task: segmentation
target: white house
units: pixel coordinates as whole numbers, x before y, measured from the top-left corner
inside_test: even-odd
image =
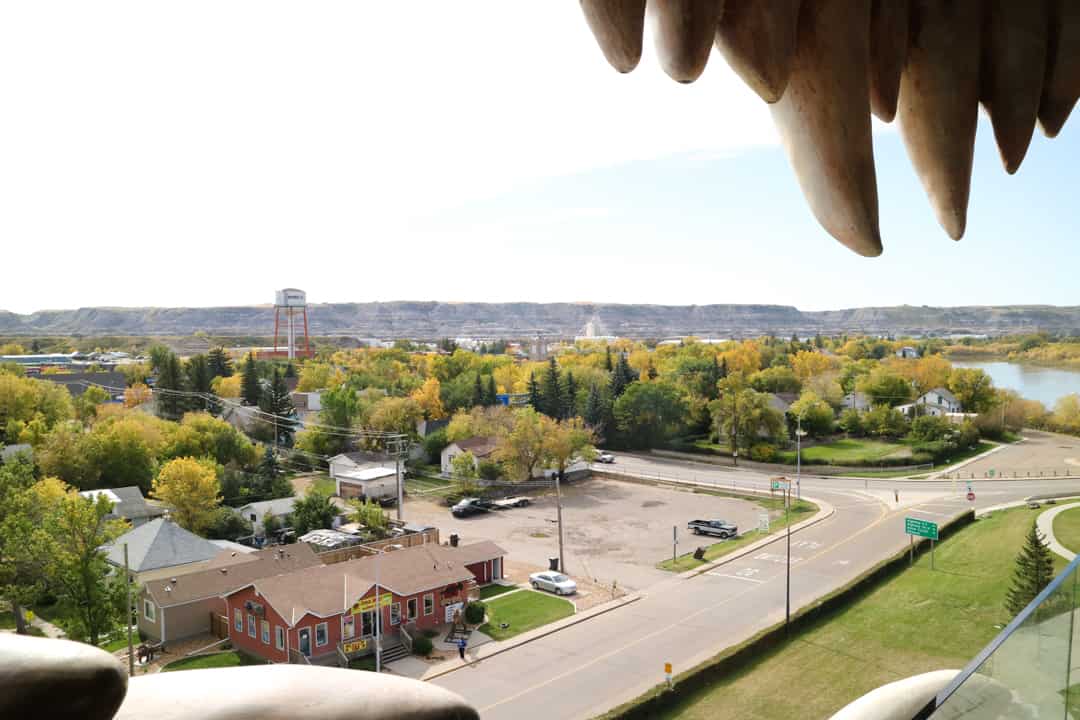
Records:
[[[441,451],[441,471],[445,474],[452,474],[452,462],[455,457],[469,451],[473,456],[476,463],[490,457],[496,448],[497,442],[495,437],[477,436],[470,438],[450,443]]]
[[[958,399],[947,389],[939,387],[931,390],[921,396],[913,403],[897,406],[897,409],[910,417],[925,416],[948,416],[963,412],[962,406]]]
[[[870,410],[872,406],[871,398],[862,392],[855,391],[845,395],[843,399],[843,409],[853,409],[859,412],[865,412]]]
[[[916,359],[920,356],[916,348],[909,346],[904,346],[895,352],[896,357],[906,359]]]
[[[394,467],[375,466],[349,470],[339,471],[335,476],[336,494],[342,498],[374,499],[395,498],[397,494],[397,472]]]
[[[287,516],[291,514],[296,500],[293,496],[271,500],[251,503],[241,507],[237,511],[242,517],[252,522],[255,534],[260,536],[264,535],[264,522],[267,517],[272,517],[284,522]]]

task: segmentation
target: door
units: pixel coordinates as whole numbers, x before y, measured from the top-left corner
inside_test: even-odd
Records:
[[[299,651],[305,656],[310,656],[311,650],[310,628],[303,628],[299,630]]]
[[[498,557],[493,560],[492,563],[493,570],[492,571],[492,580],[496,580],[502,578],[502,558]]]

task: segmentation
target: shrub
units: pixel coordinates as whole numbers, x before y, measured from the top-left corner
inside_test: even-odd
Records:
[[[467,605],[464,613],[466,622],[473,625],[478,625],[484,622],[486,611],[486,606],[483,602],[477,601],[473,601]]]
[[[499,463],[492,461],[484,460],[479,463],[477,470],[479,477],[485,480],[492,481],[500,479],[503,475],[503,468]]]
[[[441,453],[448,443],[446,429],[442,428],[430,433],[423,439],[423,447],[426,454],[428,462],[432,464],[438,464],[441,459]]]
[[[861,437],[864,433],[864,429],[863,420],[859,411],[849,408],[842,413],[839,419],[838,423],[841,429],[848,435],[852,437]]]
[[[775,446],[767,443],[759,443],[752,446],[750,450],[750,459],[754,461],[763,462],[772,462],[776,460],[777,452]]]
[[[420,635],[415,637],[412,644],[412,653],[423,656],[427,656],[433,651],[433,643],[426,635]]]
[[[911,423],[909,437],[916,442],[933,442],[949,439],[956,431],[955,426],[945,417],[927,415],[915,418]]]

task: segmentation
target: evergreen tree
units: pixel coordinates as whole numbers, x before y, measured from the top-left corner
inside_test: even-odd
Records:
[[[484,392],[481,377],[479,373],[476,373],[472,396],[472,407],[484,405]]]
[[[291,445],[293,433],[296,425],[295,417],[295,408],[290,397],[284,378],[279,371],[275,368],[272,381],[260,398],[259,406],[262,411],[275,417],[267,418],[275,430],[276,441],[280,445]]]
[[[486,387],[484,399],[484,405],[489,406],[497,405],[497,390],[495,381],[493,375],[489,375]]]
[[[541,412],[553,418],[559,418],[562,413],[564,403],[560,381],[560,374],[556,358],[550,357],[547,371],[544,378],[542,394],[542,405]]]
[[[565,391],[564,396],[564,405],[562,415],[563,418],[571,418],[577,415],[576,399],[577,397],[577,383],[571,371],[568,371],[566,375]]]
[[[187,387],[191,392],[211,395],[211,376],[207,355],[198,354],[190,358],[184,366],[184,372],[186,377]],[[192,397],[190,405],[193,409],[210,410],[211,402],[204,398]]]
[[[244,363],[241,387],[241,396],[243,404],[248,405],[258,405],[262,394],[260,380],[258,375],[256,363],[253,354],[249,353],[246,358]]]
[[[39,354],[41,349],[40,341],[36,338],[31,341],[31,354]]]
[[[539,385],[534,372],[531,372],[528,385],[529,405],[534,409],[538,411],[542,411],[542,402]]]
[[[263,457],[258,467],[258,474],[268,485],[277,477],[281,474],[280,464],[274,451],[270,446],[266,446]]]
[[[650,380],[654,380],[658,377],[658,372],[655,367],[651,358],[650,358],[648,362],[647,371],[647,375]]]
[[[611,356],[611,350],[610,346],[606,345],[605,348],[605,371],[612,372],[613,368]]]
[[[179,420],[188,408],[187,398],[182,394],[185,390],[184,375],[178,357],[170,352],[160,358],[159,373],[154,391],[159,415],[168,420]]]
[[[296,378],[297,376],[296,368],[293,362],[289,361],[285,369],[284,376],[286,378]]]
[[[822,336],[820,332],[815,335],[814,342],[814,346],[818,349],[822,349],[824,346],[824,342]]]
[[[705,398],[712,401],[718,397],[718,389],[717,384],[721,377],[721,370],[718,357],[714,355],[711,364],[706,373],[706,381]]]
[[[211,379],[218,377],[231,377],[233,373],[232,362],[223,347],[219,346],[210,350],[207,357]]]
[[[598,435],[602,433],[607,415],[601,391],[598,385],[594,383],[590,387],[586,402],[584,414],[584,419],[587,425],[593,428]]]
[[[1052,580],[1054,576],[1052,555],[1035,523],[1033,522],[1026,539],[1025,545],[1017,557],[1012,583],[1006,597],[1005,607],[1013,617],[1024,609]]]
[[[720,366],[720,374],[719,372],[720,379],[725,379],[728,375],[728,371],[726,357],[722,359]]]
[[[637,379],[635,374],[629,365],[625,355],[620,355],[619,359],[612,374],[611,383],[611,392],[613,400],[622,395],[628,385]]]

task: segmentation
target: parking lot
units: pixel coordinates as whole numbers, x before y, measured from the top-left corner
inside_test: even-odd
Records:
[[[740,532],[756,527],[760,508],[751,501],[696,493],[686,490],[595,478],[563,486],[563,508],[566,572],[608,588],[615,581],[620,589],[640,589],[671,575],[654,567],[656,563],[672,555],[672,526],[678,526],[679,555],[715,541],[690,535],[685,526],[691,519],[722,519],[738,524]],[[448,508],[434,500],[406,500],[405,519],[439,526],[444,541],[456,532],[464,543],[489,538],[506,549],[510,560],[546,569],[549,557],[558,555],[555,495],[551,493],[536,497],[529,507],[504,510],[459,519],[452,516]]]

